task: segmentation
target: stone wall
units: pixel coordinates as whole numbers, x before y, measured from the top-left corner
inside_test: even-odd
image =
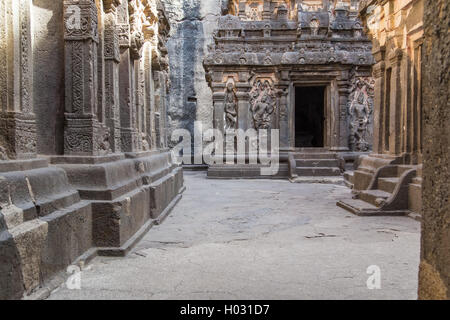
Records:
[[[181,128],[187,129],[193,132],[194,121],[198,120],[203,122],[206,128],[212,127],[212,93],[206,81],[203,65],[203,60],[207,50],[207,46],[213,41],[212,34],[217,25],[217,21],[223,11],[227,6],[228,0],[166,0],[165,4],[167,13],[172,27],[171,34],[167,46],[169,51],[171,74],[171,93],[169,97],[169,122],[170,130]]]
[[[450,299],[450,170],[450,103],[450,95],[449,91],[450,83],[450,44],[448,30],[450,23],[450,3],[445,0],[426,0],[424,20],[425,30],[425,47],[423,72],[424,78],[423,96],[424,102],[423,116],[424,120],[424,157],[422,247],[419,283],[419,299]]]

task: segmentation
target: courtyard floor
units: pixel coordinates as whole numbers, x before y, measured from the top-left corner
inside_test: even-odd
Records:
[[[97,257],[81,274],[81,290],[69,290],[63,286],[51,294],[50,299],[416,299],[420,244],[420,223],[410,218],[402,217],[357,217],[336,206],[336,200],[350,196],[350,190],[343,186],[319,184],[293,184],[287,181],[243,180],[208,180],[204,172],[185,172],[186,191],[181,201],[162,225],[153,228],[126,258]],[[367,286],[367,268],[372,265],[379,266],[381,273],[381,289],[369,290]]]

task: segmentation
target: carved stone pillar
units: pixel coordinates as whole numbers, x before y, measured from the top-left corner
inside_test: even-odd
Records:
[[[251,87],[248,83],[239,83],[236,85],[237,89],[237,94],[236,92],[238,103],[238,128],[245,131],[252,128],[252,123],[250,109],[250,104],[249,100],[250,100],[249,94]]]
[[[389,99],[390,108],[390,112],[389,119],[390,117],[389,136],[389,152],[392,154],[399,155],[401,152],[401,145],[402,123],[401,115],[402,113],[402,102],[401,71],[401,65],[403,53],[401,49],[395,49],[389,56],[389,60],[391,68],[390,91],[390,96],[386,98]]]
[[[348,104],[349,88],[349,82],[346,80],[339,80],[337,86],[338,84],[339,102],[338,100],[339,110],[339,114],[337,119],[339,122],[338,138],[337,140],[338,144],[336,148],[333,149],[336,151],[349,151],[349,134],[348,113],[347,108]]]
[[[123,152],[133,152],[137,151],[138,140],[138,136],[136,128],[136,106],[134,93],[136,88],[134,75],[135,71],[134,61],[135,59],[135,52],[133,52],[132,44],[134,44],[136,39],[131,30],[128,1],[122,1],[122,4],[118,8],[118,17],[119,39],[120,53],[119,76],[120,113],[121,131],[121,148]]]
[[[222,83],[213,83],[212,87],[213,91],[213,127],[218,130],[224,133],[225,125],[224,103],[225,93],[225,85]]]
[[[145,113],[145,124],[146,140],[148,144],[149,149],[151,149],[156,145],[155,138],[155,127],[154,123],[155,119],[154,110],[155,103],[154,98],[154,93],[152,65],[152,55],[151,48],[149,45],[144,52],[144,66],[145,88],[145,99],[144,103]]]
[[[98,100],[97,95],[98,82],[97,63],[98,32],[97,27],[97,8],[94,0],[64,0],[65,39],[65,50],[66,70],[65,74],[66,90],[66,103],[64,149],[66,155],[98,155],[109,152],[109,134],[102,125],[98,122],[97,115]]]
[[[121,4],[122,0],[103,0],[104,10],[105,14],[104,19],[104,48],[105,70],[105,121],[110,133],[111,141],[111,148],[113,152],[117,153],[121,151],[120,126],[119,83],[119,65],[120,59],[119,36],[117,24],[117,7]]]
[[[7,0],[0,3],[0,123],[0,160],[27,159],[36,157],[36,122],[33,107],[33,81],[31,37],[30,10],[31,0]]]
[[[290,147],[290,143],[289,142],[290,138],[289,121],[289,113],[290,115],[289,108],[288,97],[289,93],[288,86],[278,86],[279,106],[279,118],[280,140],[280,148],[284,148],[286,149]]]
[[[384,107],[385,83],[385,65],[384,61],[381,61],[373,67],[373,75],[375,80],[374,95],[374,112],[373,135],[373,151],[375,154],[379,154],[383,153],[383,144],[382,140],[384,135],[383,132]]]

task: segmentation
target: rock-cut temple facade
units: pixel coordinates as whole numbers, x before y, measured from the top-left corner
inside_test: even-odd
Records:
[[[373,145],[373,114],[374,82],[371,71],[373,63],[372,44],[365,34],[362,23],[358,18],[358,1],[326,1],[242,0],[229,1],[228,13],[221,17],[214,35],[214,42],[204,60],[208,81],[213,93],[214,128],[224,132],[229,129],[255,130],[266,129],[278,129],[281,163],[277,177],[288,177],[295,180],[298,176],[341,176],[343,157],[370,151]],[[209,167],[209,177],[239,177],[243,171],[249,176],[257,176],[259,171],[247,165],[218,165]]]
[[[173,163],[167,144],[166,122],[167,118],[166,96],[170,89],[168,54],[165,46],[170,28],[162,1],[156,0],[69,0],[60,1],[0,0],[0,280],[0,299],[21,297],[39,293],[40,288],[50,279],[66,271],[67,266],[81,264],[96,255],[123,255],[153,225],[161,222],[182,195],[183,183],[182,169]]]

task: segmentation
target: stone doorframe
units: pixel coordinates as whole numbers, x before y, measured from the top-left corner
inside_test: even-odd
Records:
[[[325,106],[324,115],[325,119],[324,128],[324,148],[333,151],[349,151],[348,142],[348,130],[347,111],[348,89],[349,85],[347,80],[340,79],[335,75],[319,75],[308,72],[292,72],[289,88],[289,119],[288,123],[289,139],[289,149],[295,149],[295,112],[296,102],[295,92],[296,87],[320,86],[325,88]]]

